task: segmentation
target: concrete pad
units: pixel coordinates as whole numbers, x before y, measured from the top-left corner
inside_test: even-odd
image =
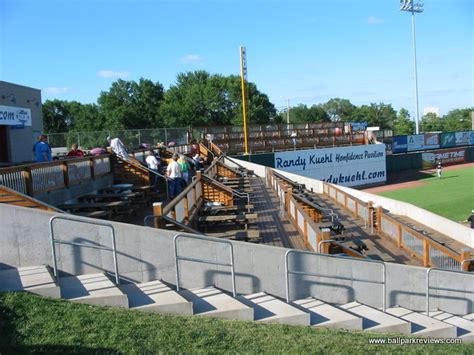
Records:
[[[358,316],[363,318],[363,330],[384,333],[392,333],[411,334],[411,327],[410,323],[406,321],[384,312],[357,302],[352,302],[340,306],[341,308]]]
[[[362,322],[362,318],[347,312],[339,308],[312,297],[294,301],[293,303],[304,309],[310,313],[311,321],[311,326],[337,329],[356,330],[363,330]]]
[[[473,321],[474,321],[474,313],[470,313],[470,314],[464,316],[462,317],[468,320]]]
[[[129,301],[129,307],[136,310],[153,312],[170,314],[193,315],[193,304],[166,285],[157,280],[139,284],[133,284],[135,283],[121,285],[120,288],[127,296]]]
[[[417,312],[399,306],[386,309],[387,313],[388,313],[405,320],[411,323],[411,331],[413,335],[427,337],[437,337],[452,338],[456,337],[456,328],[453,326],[439,320]]]
[[[250,307],[254,308],[254,320],[258,322],[267,323],[278,323],[292,325],[310,325],[310,317],[309,313],[303,311],[275,297],[263,292],[237,297],[238,300]]]
[[[446,312],[440,311],[430,312],[431,317],[444,322],[452,325],[457,328],[457,337],[461,339],[465,342],[474,342],[474,322],[459,316],[454,315]]]
[[[202,316],[207,316],[215,318],[234,320],[254,320],[254,310],[236,299],[220,290],[213,287],[208,287],[206,288],[202,288],[185,290],[181,290],[179,293],[193,304],[193,311],[195,315]]]
[[[128,300],[126,295],[103,273],[96,274],[89,274],[66,277],[59,278],[59,283],[61,290],[61,297],[68,300],[76,302],[94,305],[128,308]]]
[[[47,297],[60,298],[60,289],[46,265],[42,265],[40,266],[35,266],[15,268],[11,268],[0,270],[0,291],[25,291]]]

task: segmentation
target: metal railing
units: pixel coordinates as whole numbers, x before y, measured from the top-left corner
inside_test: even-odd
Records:
[[[60,216],[53,216],[49,221],[49,226],[51,242],[54,276],[57,281],[58,278],[57,261],[55,244],[63,244],[81,247],[103,250],[107,251],[111,251],[113,255],[113,259],[115,276],[115,282],[118,286],[120,283],[117,259],[116,245],[115,230],[112,224],[105,222],[96,221],[90,220],[84,220],[69,216],[62,215]],[[112,247],[110,248],[101,246],[87,245],[82,243],[78,243],[61,240],[54,237],[54,233],[53,222],[56,220],[63,220],[86,224],[91,225],[95,225],[107,227],[111,228],[111,237]]]
[[[167,221],[177,226],[178,227],[183,229],[187,232],[199,235],[205,236],[206,235],[194,229],[187,225],[177,221],[176,220],[165,215],[146,215],[144,219],[144,226],[147,227],[151,227],[148,222],[155,219],[159,218],[163,220]]]
[[[179,260],[210,264],[212,265],[227,266],[231,268],[232,288],[233,296],[236,297],[235,275],[233,246],[231,242],[226,240],[219,240],[197,235],[178,234],[173,237],[173,243],[175,259],[176,283],[176,288],[178,292],[180,289],[179,266]],[[203,240],[213,243],[217,243],[226,244],[230,246],[230,263],[221,263],[213,261],[186,257],[178,256],[177,241],[180,238],[185,238]]]
[[[369,259],[358,259],[350,257],[344,257],[344,259],[355,260],[355,261],[364,262],[376,263],[382,266],[382,281],[376,281],[360,279],[351,278],[339,276],[330,276],[300,271],[293,271],[289,270],[288,262],[290,253],[293,253],[310,255],[318,257],[335,258],[341,258],[338,256],[323,254],[317,254],[312,252],[306,251],[297,250],[289,249],[285,254],[285,272],[286,294],[286,300],[288,304],[290,300],[289,274],[308,276],[320,277],[363,282],[368,282],[378,284],[382,284],[383,302],[383,310],[385,313],[386,307],[386,268],[385,263]]]
[[[429,316],[430,314],[430,276],[432,271],[436,271],[440,272],[451,273],[466,275],[474,276],[474,274],[462,271],[456,271],[437,268],[428,268],[426,274],[426,283],[425,287],[426,293],[425,300],[426,298],[426,315]],[[452,292],[468,292],[469,294],[469,291],[463,290],[449,290]],[[474,292],[471,291],[470,293],[474,293]]]

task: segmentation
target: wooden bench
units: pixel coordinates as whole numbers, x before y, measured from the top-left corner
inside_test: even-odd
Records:
[[[223,206],[205,206],[201,211],[205,213],[215,213],[236,211],[241,210],[241,211],[245,210],[249,211],[254,209],[254,205],[252,204],[245,204],[247,205],[243,205]]]
[[[247,230],[238,230],[219,233],[207,233],[207,235],[212,237],[229,239],[234,240],[246,241],[255,242],[259,242],[261,239],[259,233],[259,231],[254,229],[249,229]]]
[[[98,210],[96,211],[90,211],[76,212],[73,214],[80,216],[92,218],[97,218],[110,219],[111,217],[111,211]]]
[[[80,199],[89,200],[93,200],[97,201],[102,200],[127,200],[132,199],[138,196],[139,196],[139,194],[134,192],[125,192],[121,193],[108,193],[92,194],[88,194],[80,197]]]

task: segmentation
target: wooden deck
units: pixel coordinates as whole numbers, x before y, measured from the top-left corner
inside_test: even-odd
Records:
[[[254,210],[258,215],[258,219],[256,223],[262,239],[262,244],[274,245],[275,246],[304,250],[308,249],[304,245],[303,237],[301,237],[295,227],[292,225],[285,212],[280,211],[279,201],[277,195],[269,188],[267,188],[262,178],[258,177],[252,177],[250,181],[254,191],[251,195],[251,203],[254,204]]]

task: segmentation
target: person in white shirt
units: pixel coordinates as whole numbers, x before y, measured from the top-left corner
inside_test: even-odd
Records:
[[[122,141],[118,138],[113,138],[113,139],[109,136],[108,135],[107,140],[109,145],[116,155],[120,157],[125,160],[128,160],[128,154],[126,150],[125,146]]]
[[[172,199],[176,196],[181,192],[181,168],[177,161],[180,156],[176,153],[172,156],[172,161],[168,164],[166,173],[169,179],[169,198]]]
[[[156,191],[157,189],[158,175],[155,173],[159,173],[159,169],[160,163],[154,154],[153,150],[149,150],[147,154],[147,156],[145,160],[148,167],[151,171],[153,171],[151,174],[151,185],[153,190]]]

